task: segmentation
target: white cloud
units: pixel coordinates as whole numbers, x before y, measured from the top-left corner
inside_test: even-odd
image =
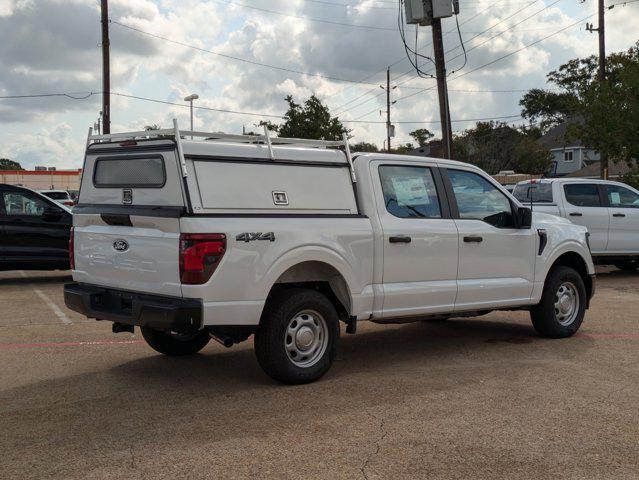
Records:
[[[48,129],[43,129],[36,133],[25,133],[11,136],[0,146],[0,156],[12,159],[19,162],[24,168],[32,168],[37,165],[54,166],[60,169],[69,168],[78,168],[81,164],[83,158],[73,157],[82,151],[82,144],[73,134],[72,128],[69,124],[63,123]]]

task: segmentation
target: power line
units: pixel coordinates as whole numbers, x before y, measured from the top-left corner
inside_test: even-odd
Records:
[[[71,99],[78,100],[86,99],[94,95],[99,95],[103,92],[87,92],[87,95],[83,97],[73,97],[71,93],[55,93],[24,95],[18,95],[0,96],[0,99],[20,99],[50,97],[67,97]],[[224,113],[270,118],[285,119],[285,115],[279,115],[254,112],[250,112],[201,106],[194,105],[194,109]],[[154,103],[175,106],[183,108],[191,108],[188,104],[174,102],[116,92],[111,92],[111,95],[126,98]],[[451,120],[455,123],[478,121],[483,121],[522,117],[518,114],[512,115],[482,118]],[[384,124],[386,121],[339,120],[343,123]],[[393,123],[400,124],[428,124],[437,123],[440,121],[398,121]]]
[[[192,107],[199,110],[212,111],[222,113],[226,113],[242,115],[263,117],[284,119],[282,118],[286,118],[282,115],[267,114],[254,112],[246,112],[227,109],[222,109],[195,105]],[[110,93],[116,96],[144,101],[181,107],[190,108],[191,105],[179,103],[149,98],[114,92]]]
[[[21,95],[6,95],[0,96],[0,99],[26,99],[33,98],[56,97],[65,97],[69,99],[76,100],[84,100],[94,95],[98,95],[100,92],[77,92],[75,93],[53,93],[43,94]],[[74,96],[76,95],[83,95],[81,96]]]
[[[513,115],[500,116],[492,117],[481,118],[461,119],[451,120],[452,123],[472,122],[485,121],[505,119],[516,118],[522,118],[520,114],[515,114]],[[438,124],[442,122],[440,120],[436,120],[426,121],[420,120],[418,121],[396,121],[392,123],[397,124]],[[354,123],[377,124],[385,124],[385,121],[376,121],[354,120],[339,120],[343,123]]]
[[[109,20],[112,24],[134,31],[138,33],[174,44],[201,52],[206,53],[241,62],[263,67],[295,74],[321,78],[334,81],[370,85],[375,85],[372,83],[359,81],[337,77],[287,68],[264,63],[231,55],[210,50],[193,45],[156,34],[128,25],[119,22],[115,20]]]
[[[520,52],[527,48],[531,47],[566,30],[575,26],[597,14],[596,12],[587,16],[544,37],[526,45],[518,49],[479,66],[454,77],[449,81],[451,81],[464,76],[475,72]],[[421,92],[415,92],[399,98],[396,101],[404,100],[420,93]],[[425,88],[422,92],[430,90]]]
[[[356,8],[360,6],[359,4],[349,4],[333,2],[325,0],[303,0],[307,2],[321,4],[330,6],[334,6],[348,8]],[[386,7],[374,6],[372,5],[367,7],[368,8],[383,10],[394,10],[396,7]],[[387,3],[385,2],[378,2],[381,3]],[[388,2],[391,3],[396,3],[394,2]]]
[[[524,46],[516,50],[475,68],[471,70],[465,72],[451,79],[451,81],[482,69],[495,63],[511,56],[515,54],[520,52],[525,49],[535,45],[562,32],[572,27],[577,25],[586,20],[597,14],[595,13],[582,18],[576,22],[571,24],[544,37],[531,43]]]
[[[340,111],[344,107],[377,90],[373,88],[334,109]],[[486,12],[493,9],[493,5],[490,6],[482,10],[467,20],[461,23],[460,25],[464,25],[471,22]],[[401,58],[389,65],[390,68],[406,60],[406,56],[402,56]],[[395,78],[395,81],[411,73],[412,69]],[[362,79],[365,80],[386,70],[382,69],[369,76]],[[338,93],[339,95],[353,86],[348,86]],[[444,36],[455,31],[455,29],[452,29],[444,33]],[[423,45],[422,48],[432,45],[432,41]],[[369,101],[380,96],[379,94],[370,99]],[[352,107],[343,111],[347,111],[356,107]]]
[[[563,0],[555,0],[554,2],[537,11],[496,34],[480,43],[471,47],[466,50],[466,53],[480,47],[509,31],[518,25],[530,19]],[[420,92],[415,92],[412,94],[406,95],[397,99],[397,101],[412,97]],[[483,32],[487,32],[502,22],[498,22],[487,29]],[[455,60],[464,54],[459,54],[448,60],[449,61]],[[446,53],[456,50],[459,46],[446,51]],[[480,36],[481,34],[473,37],[468,41],[471,41]],[[432,89],[428,88],[421,91],[424,92]],[[504,21],[512,17],[511,15],[502,21]],[[532,2],[529,6],[536,2]],[[520,9],[517,13],[524,9]],[[464,74],[470,73],[469,71]],[[412,79],[416,78],[415,75]]]
[[[292,14],[266,9],[263,8],[225,0],[213,0],[219,3],[238,6],[249,9],[260,11],[266,13],[292,18],[334,25],[347,27],[381,31],[389,31],[396,32],[395,28],[348,23],[305,16]]]
[[[467,42],[469,42],[480,36],[485,33],[491,30],[500,24],[508,20],[522,11],[531,6],[539,0],[534,0],[532,1],[526,2],[527,4],[510,15],[496,22],[489,27],[473,37]],[[418,78],[418,75],[413,75],[413,76],[396,85],[400,86],[414,79]],[[486,10],[494,8],[492,4],[490,7],[474,16],[469,20],[460,24],[463,25],[468,22],[480,15]],[[379,94],[356,106],[358,107],[381,96],[381,94]],[[413,72],[412,68],[403,74],[396,78],[396,80]],[[527,19],[538,14],[540,12],[544,10],[549,7],[544,7],[544,8],[535,13],[529,17]],[[449,53],[459,48],[459,45],[447,51],[444,53]],[[351,110],[357,107],[352,107],[347,109],[340,112],[341,113]],[[452,29],[449,31],[445,33],[447,34],[455,31],[457,29]],[[497,35],[504,34],[506,30]],[[452,59],[449,59],[449,61],[459,57],[457,56]],[[512,28],[518,24],[516,24],[508,28]],[[432,88],[421,90],[423,91],[429,90]],[[372,93],[373,89],[366,93]],[[555,4],[556,3],[562,0],[556,0]],[[466,50],[469,51],[476,47]],[[344,106],[349,103],[342,105]],[[361,98],[362,96],[357,98]]]

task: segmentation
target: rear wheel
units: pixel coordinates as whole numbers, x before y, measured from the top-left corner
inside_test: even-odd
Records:
[[[584,317],[587,303],[587,295],[583,280],[577,271],[569,267],[559,266],[552,269],[547,278],[540,303],[531,310],[531,317],[534,328],[540,335],[553,338],[564,338],[572,336],[579,329]]]
[[[141,327],[141,331],[144,338],[148,345],[158,352],[171,356],[182,356],[194,354],[198,352],[207,345],[210,340],[209,332],[203,331],[198,331],[187,333],[183,333],[169,332],[157,330],[147,327]]]
[[[639,260],[636,258],[632,258],[634,259],[631,259],[620,262],[614,264],[617,268],[623,271],[627,271],[629,272],[636,271],[639,267]]]
[[[325,296],[313,290],[301,289],[287,289],[279,292],[268,301],[258,329],[255,335],[255,352],[259,363],[266,373],[274,379],[284,383],[293,384],[309,383],[318,379],[328,371],[336,354],[340,335],[339,320],[335,308]]]

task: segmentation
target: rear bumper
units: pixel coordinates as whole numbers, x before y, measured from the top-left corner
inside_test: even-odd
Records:
[[[65,303],[68,308],[89,317],[99,320],[106,320],[128,325],[145,326],[160,330],[183,331],[201,328],[203,305],[201,300],[161,296],[111,289],[93,285],[73,283],[65,285],[64,290]]]

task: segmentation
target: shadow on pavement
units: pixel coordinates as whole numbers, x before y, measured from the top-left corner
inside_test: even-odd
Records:
[[[43,273],[36,275],[24,277],[19,276],[8,278],[0,278],[0,287],[5,286],[9,286],[31,284],[61,284],[73,281],[71,275],[54,275]]]
[[[329,372],[320,382],[291,388],[275,383],[262,372],[249,345],[241,349],[224,351],[207,347],[201,354],[179,358],[162,356],[151,350],[124,351],[142,357],[108,368],[109,362],[117,361],[118,350],[97,347],[87,355],[103,356],[106,369],[45,380],[21,387],[4,389],[0,395],[3,410],[14,414],[1,416],[4,436],[29,444],[29,439],[44,439],[48,448],[41,449],[37,440],[32,440],[30,461],[43,466],[61,457],[86,460],[87,455],[101,461],[135,443],[160,452],[163,445],[179,438],[185,448],[215,441],[264,435],[275,426],[294,431],[304,419],[313,418],[322,424],[340,421],[346,415],[360,415],[362,408],[391,408],[412,394],[446,392],[462,396],[477,380],[477,371],[483,376],[502,375],[505,368],[511,377],[527,376],[527,365],[538,360],[545,343],[557,344],[556,355],[561,355],[564,342],[538,339],[529,323],[519,323],[464,319],[438,323],[419,323],[381,328],[342,338],[337,360]],[[59,361],[82,361],[83,355],[72,354]],[[29,455],[27,448],[19,455]],[[502,358],[507,350],[508,361]]]

